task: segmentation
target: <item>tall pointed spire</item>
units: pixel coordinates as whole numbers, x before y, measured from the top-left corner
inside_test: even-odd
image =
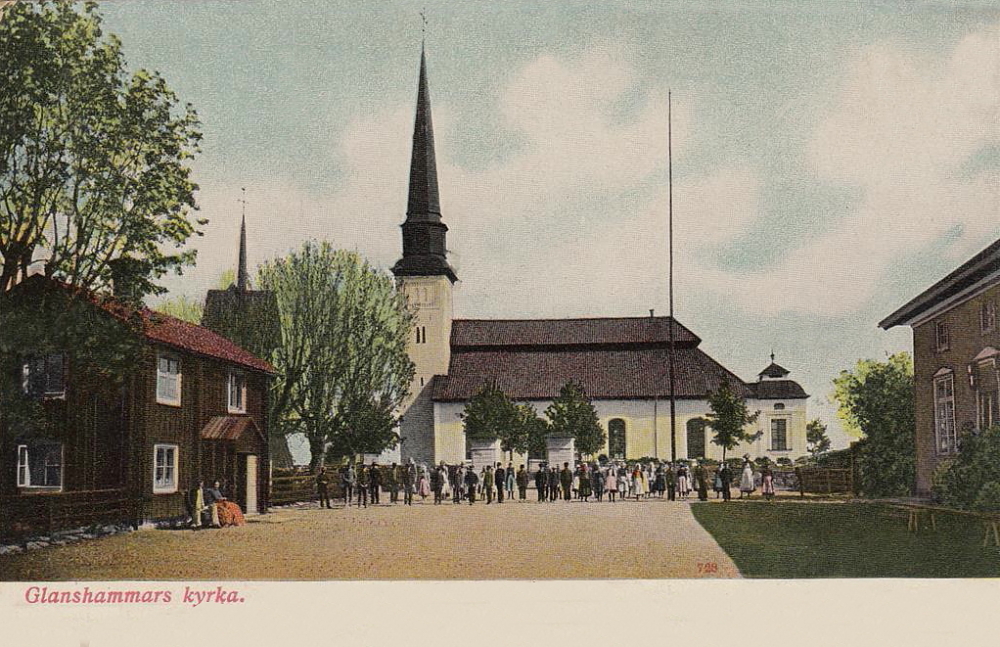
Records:
[[[402,225],[403,233],[403,257],[394,265],[393,272],[398,276],[423,276],[446,275],[454,282],[457,277],[447,261],[446,238],[447,227],[442,221],[439,194],[425,49],[423,45],[421,49],[418,88],[412,147],[406,220]]]
[[[426,65],[425,52],[423,46],[421,50],[419,80],[411,159],[407,219],[439,221],[441,217],[432,120]]]
[[[245,196],[245,186],[242,190],[242,196],[240,201],[243,207],[241,226],[239,253],[238,271],[237,276],[237,287],[240,292],[246,292],[249,288],[249,281],[247,269],[247,252],[246,233],[245,210],[246,203]]]

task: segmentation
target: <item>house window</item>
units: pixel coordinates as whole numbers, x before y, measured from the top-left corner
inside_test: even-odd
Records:
[[[784,410],[786,406],[782,403],[777,403],[773,406],[774,410]]]
[[[246,390],[244,374],[234,371],[229,373],[228,380],[228,411],[232,413],[245,413],[245,392]]]
[[[992,332],[995,328],[996,322],[996,303],[993,301],[987,301],[982,304],[980,314],[981,322],[981,331],[984,333]]]
[[[35,397],[63,397],[65,393],[65,356],[59,352],[41,357],[30,358],[22,365],[22,387],[25,394]]]
[[[177,481],[178,449],[176,445],[158,444],[154,446],[154,476],[153,489],[154,493],[171,493],[177,491]]]
[[[22,488],[61,489],[63,473],[63,444],[51,442],[33,442],[26,444],[20,444],[17,448],[17,485]]]
[[[771,451],[788,451],[790,448],[788,444],[787,431],[787,420],[783,418],[771,419]]]
[[[955,449],[956,441],[954,398],[954,380],[953,375],[949,374],[936,379],[934,383],[935,411],[935,428],[938,453],[944,454],[951,453]]]
[[[156,399],[158,403],[176,406],[181,406],[181,371],[180,360],[175,357],[161,354],[158,358],[157,373]]]
[[[426,344],[426,326],[418,326],[416,329],[416,343],[421,344]]]
[[[938,322],[935,327],[936,339],[936,345],[937,351],[947,351],[950,347],[950,336],[948,327],[945,322]]]

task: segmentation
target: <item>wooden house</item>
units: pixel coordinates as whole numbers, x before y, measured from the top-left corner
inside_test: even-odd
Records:
[[[0,535],[20,535],[95,524],[132,523],[180,518],[187,514],[187,495],[200,482],[220,481],[224,494],[250,514],[266,511],[269,502],[268,387],[273,371],[269,364],[211,330],[144,308],[127,308],[119,301],[83,292],[39,275],[27,279],[3,297],[6,312],[77,312],[71,326],[90,328],[76,335],[64,334],[70,326],[50,326],[54,337],[15,350],[5,346],[3,401],[0,405]],[[118,374],[94,360],[101,352],[84,353],[81,347],[88,343],[99,349],[105,340],[124,367]],[[35,405],[37,416],[18,415],[19,404]],[[125,331],[122,340],[112,340],[114,325]]]

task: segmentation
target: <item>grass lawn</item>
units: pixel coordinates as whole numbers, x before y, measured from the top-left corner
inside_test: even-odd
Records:
[[[921,529],[919,533],[908,532],[906,513],[881,504],[741,501],[735,500],[728,504],[698,503],[692,505],[694,516],[732,558],[745,578],[908,577],[1000,577],[1000,547],[982,547],[984,529],[981,523],[952,515],[937,515],[937,531]]]

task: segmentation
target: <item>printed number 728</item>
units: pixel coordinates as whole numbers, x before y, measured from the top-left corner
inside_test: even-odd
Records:
[[[713,562],[708,562],[704,563],[697,563],[698,573],[718,573],[718,567],[717,563]]]

